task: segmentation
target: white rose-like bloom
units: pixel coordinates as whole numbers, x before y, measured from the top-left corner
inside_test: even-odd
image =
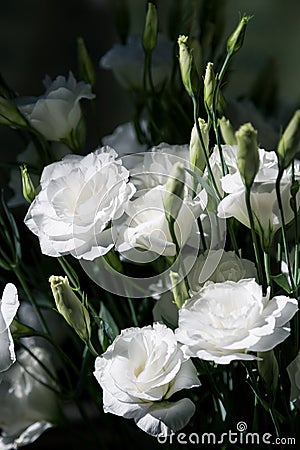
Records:
[[[92,99],[96,96],[91,91],[91,86],[82,82],[77,82],[70,71],[68,79],[60,75],[53,81],[48,77],[43,81],[47,91],[40,97],[30,97],[18,98],[17,105],[22,114],[24,115],[33,127],[37,130],[49,141],[57,141],[69,137],[73,129],[76,130],[82,116],[81,109],[79,101],[83,98]]]
[[[300,353],[298,353],[298,354],[294,360],[288,365],[287,370],[289,377],[291,385],[291,388],[290,399],[293,403],[294,401],[297,408],[300,408]]]
[[[186,425],[195,411],[195,407],[192,401],[187,398],[172,402],[168,400],[173,394],[183,389],[189,389],[200,385],[194,365],[188,358],[184,357],[172,331],[164,325],[159,323],[141,328],[129,328],[124,330],[102,356],[96,359],[94,374],[103,390],[103,402],[104,412],[109,412],[127,418],[133,418],[139,428],[149,434],[156,436],[161,434],[167,435],[172,431],[177,431]]]
[[[134,126],[131,122],[129,122],[120,125],[115,129],[111,135],[104,136],[102,139],[102,143],[111,147],[115,149],[120,157],[125,155],[139,152],[143,152],[147,150],[147,145],[142,144],[138,141]],[[146,127],[147,125],[145,121],[142,121],[141,126],[144,131],[147,132]]]
[[[9,283],[5,286],[2,297],[0,301],[0,372],[7,370],[16,360],[14,348],[14,344],[10,329],[10,326],[17,312],[19,304],[17,289],[14,284]]]
[[[159,255],[168,256],[176,256],[176,246],[173,241],[166,216],[164,206],[164,197],[166,193],[166,189],[165,185],[160,185],[149,190],[144,194],[126,204],[124,208],[128,217],[118,230],[119,234],[116,243],[116,249],[129,259],[136,262],[143,262],[150,261]],[[179,211],[174,227],[177,240],[180,247],[182,247],[188,242],[192,245],[197,246],[197,230],[196,218],[200,215],[201,207],[201,201],[198,199],[193,200],[183,200],[182,205]],[[131,252],[135,248],[148,251],[149,252]]]
[[[250,201],[254,219],[255,230],[260,236],[263,246],[267,249],[271,244],[274,235],[280,227],[280,214],[275,187],[275,183],[278,172],[277,158],[275,152],[268,152],[262,149],[259,149],[260,166],[251,189]],[[218,213],[219,217],[224,218],[234,217],[248,228],[250,228],[250,223],[245,200],[245,188],[238,170],[234,173],[230,173],[221,179],[222,188],[228,195],[218,204]],[[290,206],[291,170],[289,167],[284,173],[280,187],[285,220],[286,224],[293,220],[294,214]],[[300,167],[296,165],[295,170],[296,179],[300,179]],[[297,194],[297,203],[299,206],[300,196],[300,190]]]
[[[145,54],[142,45],[142,38],[138,35],[133,35],[128,37],[126,45],[116,44],[101,58],[100,63],[101,67],[112,70],[117,81],[126,89],[143,89],[143,75]],[[152,54],[152,62],[151,67],[154,85],[159,87],[171,74],[172,62],[173,44],[166,37],[159,33],[158,38],[157,45]]]
[[[125,204],[135,191],[134,186],[128,182],[129,172],[122,165],[120,160],[116,160],[118,155],[114,150],[108,147],[104,147],[84,157],[77,155],[68,155],[60,161],[49,165],[44,168],[41,178],[41,190],[31,205],[25,218],[25,223],[33,233],[39,237],[42,253],[56,257],[61,255],[70,254],[77,258],[92,260],[99,256],[106,254],[113,246],[111,231],[105,228],[111,220],[120,218],[124,211]]]
[[[249,278],[255,278],[257,275],[256,269],[254,263],[244,258],[240,258],[232,251],[225,251],[221,249],[208,251],[198,257],[192,269],[188,275],[188,280],[190,288],[190,295],[192,296],[198,293],[206,281],[211,281],[217,283],[228,281],[234,281],[236,282],[242,279]]]
[[[0,384],[0,396],[1,400],[0,407],[0,449],[5,450],[16,449],[20,446],[28,445],[34,441],[47,429],[57,424],[60,416],[59,403],[57,395],[44,384],[54,387],[53,381],[34,357],[24,350],[20,350],[17,355],[17,362],[7,371],[2,376],[2,380]],[[38,359],[51,370],[51,364],[48,354],[42,349],[38,347],[32,347],[31,350]]]
[[[247,352],[262,352],[271,350],[288,337],[290,332],[288,322],[294,315],[298,309],[297,300],[283,296],[277,296],[270,299],[268,293],[264,298],[261,288],[254,279],[245,279],[237,282],[229,281],[221,283],[207,282],[198,294],[187,300],[179,311],[179,324],[175,334],[179,342],[183,344],[182,349],[187,356],[213,361],[222,364],[227,364],[234,360],[247,360],[258,359],[254,355]]]

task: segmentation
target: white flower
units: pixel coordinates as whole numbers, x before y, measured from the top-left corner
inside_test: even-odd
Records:
[[[116,44],[100,59],[100,66],[106,69],[111,69],[116,79],[121,85],[127,89],[134,89],[138,90],[143,89],[144,53],[141,36],[128,36],[126,45]],[[157,45],[152,54],[152,63],[151,67],[154,86],[158,86],[171,75],[173,43],[160,33],[158,37]]]
[[[254,263],[246,259],[240,258],[232,251],[225,251],[221,249],[208,251],[198,257],[192,269],[188,275],[188,280],[190,288],[190,296],[197,294],[207,280],[217,283],[228,281],[234,281],[236,282],[242,279],[249,278],[255,278],[257,275]]]
[[[250,199],[254,220],[255,231],[259,234],[263,245],[266,249],[270,246],[274,235],[280,227],[280,214],[275,187],[275,183],[278,172],[277,159],[275,152],[268,152],[259,148],[260,166],[252,187]],[[245,187],[238,171],[232,172],[221,179],[222,187],[225,192],[229,194],[220,203],[218,207],[218,215],[222,218],[234,217],[250,229],[250,223],[245,200]],[[290,206],[291,170],[287,169],[284,173],[280,187],[281,191],[285,222],[288,223],[293,219],[294,214]],[[296,177],[300,178],[300,168],[296,165]],[[299,205],[300,195],[300,190],[297,195],[297,202]],[[226,148],[224,148],[224,155],[226,155]]]
[[[17,289],[12,283],[8,283],[5,287],[3,293],[2,299],[0,301],[0,372],[7,370],[16,360],[14,348],[14,344],[10,330],[10,326],[17,312],[19,305]]]
[[[19,98],[17,106],[33,127],[37,130],[48,140],[53,141],[57,141],[68,138],[72,131],[76,130],[82,116],[81,110],[79,102],[82,98],[92,99],[96,96],[91,93],[90,85],[86,84],[82,81],[77,83],[71,71],[67,80],[64,76],[59,76],[53,81],[47,76],[44,82],[47,91],[40,97],[29,97]]]
[[[195,411],[195,407],[191,400],[185,398],[173,402],[168,400],[173,394],[183,389],[189,389],[200,385],[195,368],[190,360],[184,357],[172,331],[164,325],[154,323],[153,327],[149,326],[141,328],[131,328],[124,330],[102,356],[96,359],[94,375],[103,389],[103,397],[104,411],[128,418],[133,418],[138,426],[147,433],[156,436],[162,433],[165,435],[178,430],[186,425]]]
[[[190,168],[189,159],[189,145],[170,145],[162,142],[160,145],[152,148],[147,152],[129,156],[122,159],[124,165],[130,170],[132,181],[139,190],[153,188],[159,185],[164,185],[167,181],[174,164],[178,162],[182,163],[186,168]],[[193,186],[191,176],[186,172],[186,183],[191,187]]]
[[[142,144],[138,141],[136,133],[133,124],[129,122],[118,126],[111,135],[104,136],[102,139],[103,144],[111,147],[116,150],[119,156],[121,157],[125,155],[134,153],[143,152],[148,149],[146,144]],[[142,129],[146,132],[146,123],[144,120],[141,124]]]
[[[127,182],[129,173],[122,165],[120,160],[116,160],[117,153],[108,147],[104,147],[84,157],[77,155],[67,155],[63,160],[49,165],[44,168],[41,178],[41,190],[31,205],[25,218],[25,222],[32,232],[39,237],[42,253],[51,256],[57,256],[71,254],[75,257],[91,260],[108,252],[113,246],[111,231],[107,226],[111,220],[119,218],[123,214],[124,205],[134,192],[134,186]]]
[[[48,428],[54,426],[57,422],[59,415],[59,411],[58,398],[55,393],[42,383],[54,387],[53,381],[34,357],[24,350],[20,350],[17,355],[17,362],[7,371],[2,376],[2,381],[0,384],[0,395],[1,399],[0,408],[0,450],[6,450],[15,449],[21,446],[28,445],[34,441]],[[31,350],[41,363],[45,365],[51,370],[50,360],[45,351],[38,347],[32,347]]]
[[[151,189],[136,199],[127,203],[124,208],[128,217],[119,230],[119,235],[116,243],[116,247],[119,252],[123,253],[125,257],[133,261],[140,262],[151,261],[159,255],[168,256],[176,256],[176,246],[172,238],[166,216],[163,202],[166,191],[164,184]],[[181,208],[176,219],[175,227],[175,233],[179,246],[182,247],[189,241],[196,241],[197,230],[196,218],[200,213],[200,202],[187,200],[182,202]],[[132,252],[131,250],[137,248],[148,252]]]
[[[179,312],[179,324],[175,333],[177,338],[183,345],[182,349],[186,355],[214,361],[221,364],[227,364],[233,360],[257,359],[247,352],[261,352],[271,350],[288,337],[290,332],[288,322],[294,315],[298,309],[297,300],[282,296],[277,296],[269,300],[269,294],[263,298],[261,287],[252,279],[245,279],[237,282],[229,281],[218,283],[207,282],[197,295],[187,300]]]
[[[293,403],[295,401],[296,406],[300,409],[300,353],[298,353],[298,354],[294,360],[288,365],[287,370],[290,380],[291,384],[291,388],[290,399]]]

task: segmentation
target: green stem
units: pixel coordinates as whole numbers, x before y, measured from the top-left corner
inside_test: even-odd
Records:
[[[216,193],[219,199],[221,199],[221,196],[216,183],[210,164],[209,157],[207,153],[202,135],[199,124],[198,119],[198,103],[195,97],[192,97],[194,114],[194,121],[201,146],[206,165],[208,172],[209,179],[210,179],[212,183]]]
[[[253,215],[251,207],[251,199],[250,201],[251,188],[246,186],[245,189],[245,200],[249,218],[252,239],[254,251],[256,262],[258,273],[259,282],[262,286],[264,295],[266,292],[266,287],[263,275],[261,260],[260,261],[258,242],[255,230],[254,221]]]
[[[19,267],[14,267],[13,270],[19,281],[34,310],[34,311],[38,318],[42,327],[44,333],[50,335],[49,329],[45,320],[37,304],[35,299],[30,290],[23,276]]]
[[[290,281],[294,297],[297,298],[297,291],[293,276],[292,269],[290,261],[288,248],[285,221],[281,194],[280,185],[283,174],[283,170],[279,167],[278,175],[276,181],[276,192],[279,210],[280,214],[280,218],[282,238],[284,250]]]
[[[138,327],[139,325],[137,317],[132,300],[131,298],[128,298],[128,302],[133,323],[135,327]]]

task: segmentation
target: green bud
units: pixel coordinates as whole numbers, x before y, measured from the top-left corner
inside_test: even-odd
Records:
[[[216,81],[215,75],[213,67],[213,63],[209,62],[208,62],[205,73],[204,82],[204,101],[208,108],[211,109],[213,105],[212,106],[213,100],[213,95],[215,87]]]
[[[83,38],[78,36],[77,41],[77,51],[78,65],[79,77],[86,83],[90,84],[92,88],[95,86],[95,82],[96,78],[94,67],[89,55]]]
[[[27,166],[25,164],[21,166],[20,166],[22,181],[22,185],[23,195],[25,199],[28,203],[32,203],[36,195],[36,191],[31,179],[30,175],[29,175],[27,170]]]
[[[145,25],[142,40],[143,47],[145,52],[152,52],[156,46],[157,42],[158,26],[157,11],[155,5],[151,3],[148,3],[148,9],[147,11]]]
[[[297,110],[288,125],[280,139],[277,150],[277,153],[279,161],[279,165],[282,169],[286,169],[290,164],[295,157],[297,152],[300,148],[300,110]]]
[[[190,157],[191,169],[196,172],[198,168],[203,173],[206,163],[206,162],[202,147],[197,130],[196,124],[195,123],[191,133],[190,146]],[[207,123],[203,119],[199,118],[198,119],[199,126],[205,147],[205,150],[208,154],[209,150],[209,129]]]
[[[234,32],[232,34],[228,39],[227,44],[227,52],[231,54],[236,52],[239,51],[243,44],[245,34],[247,25],[249,21],[252,18],[249,16],[243,16]]]
[[[174,301],[178,308],[180,309],[184,303],[189,297],[186,286],[185,281],[180,279],[180,275],[176,272],[170,271],[170,276]]]
[[[224,140],[225,144],[230,145],[236,145],[237,143],[234,130],[229,120],[227,119],[223,116],[220,120],[219,118],[219,124],[223,140]]]
[[[192,53],[187,43],[189,37],[181,35],[178,39],[179,51],[179,62],[182,80],[186,90],[190,97],[194,97],[197,96],[199,88],[199,76],[197,71],[195,65]]]
[[[264,383],[266,389],[269,394],[275,395],[277,388],[278,384],[279,372],[278,364],[273,350],[265,352],[258,352],[257,356],[263,359],[258,361],[258,370],[261,377]]]
[[[58,312],[62,315],[70,326],[75,330],[82,340],[86,342],[90,340],[91,331],[90,318],[87,310],[83,304],[75,294],[70,285],[67,277],[57,276],[52,275],[49,279],[52,292]]]
[[[257,139],[257,132],[250,123],[245,123],[247,124],[242,125],[239,129],[235,134],[237,141],[238,148],[237,159],[237,163],[240,174],[244,183],[246,187],[250,188],[252,185],[259,168],[259,159]]]
[[[0,96],[0,124],[1,124],[18,127],[19,128],[26,128],[27,126],[27,122],[26,120],[13,102],[9,99]]]
[[[176,162],[173,166],[169,177],[166,184],[166,192],[164,198],[164,204],[167,220],[170,222],[175,221],[177,217],[181,207],[184,194],[185,173],[185,169],[182,163]]]

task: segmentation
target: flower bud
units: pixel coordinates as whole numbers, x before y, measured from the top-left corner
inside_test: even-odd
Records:
[[[94,67],[89,55],[83,38],[78,36],[77,41],[77,50],[78,64],[79,76],[81,80],[88,84],[93,88],[95,84],[96,77]]]
[[[279,373],[278,364],[273,350],[265,352],[258,352],[257,356],[263,359],[258,360],[258,370],[261,377],[264,383],[266,390],[271,394],[275,395],[277,389]]]
[[[178,273],[171,271],[170,272],[170,276],[174,301],[178,308],[180,309],[184,303],[189,297],[185,283],[185,281],[181,279],[181,278]]]
[[[227,119],[223,116],[220,120],[219,118],[219,124],[223,140],[224,140],[225,144],[230,145],[236,145],[237,143],[234,130],[229,120]]]
[[[198,94],[199,86],[199,76],[195,66],[193,56],[191,51],[187,43],[189,37],[181,35],[178,39],[179,51],[179,62],[182,80],[186,90],[190,97],[194,97]]]
[[[240,174],[243,182],[247,188],[251,187],[253,183],[259,168],[259,159],[257,139],[257,132],[250,123],[245,123],[247,124],[242,125],[239,129],[235,134],[237,141],[238,148],[237,159],[237,163]]]
[[[243,44],[245,34],[247,25],[249,21],[252,18],[249,16],[244,16],[240,21],[237,27],[230,37],[228,38],[227,45],[227,52],[231,54],[236,52],[239,51]]]
[[[83,304],[75,294],[69,284],[68,278],[66,277],[52,275],[49,279],[52,292],[58,311],[65,319],[70,326],[75,330],[82,340],[89,341],[91,333],[90,318],[87,310]]]
[[[166,217],[169,222],[176,220],[179,212],[182,205],[182,201],[184,193],[185,169],[182,163],[176,162],[173,166],[170,175],[166,184],[166,192],[164,198],[164,204]]]
[[[295,157],[297,152],[300,148],[300,110],[297,110],[289,123],[282,136],[279,142],[277,150],[278,160],[279,158],[279,164],[282,169],[286,169]]]
[[[191,168],[194,172],[198,169],[203,172],[206,162],[202,147],[197,130],[196,124],[194,124],[191,134],[190,145],[190,160]],[[203,119],[199,118],[198,119],[199,126],[205,147],[205,150],[208,154],[209,148],[209,131],[207,123]]]
[[[25,199],[28,203],[32,203],[36,195],[36,191],[31,179],[30,175],[29,175],[27,170],[27,166],[25,164],[21,166],[20,166],[22,181],[22,185],[23,195]]]
[[[213,68],[213,63],[209,62],[208,62],[205,73],[204,82],[204,101],[208,108],[212,108],[213,104],[213,94],[215,87],[216,80],[215,79],[215,74]]]
[[[157,11],[155,5],[151,3],[148,3],[148,9],[147,11],[145,25],[142,40],[143,47],[145,52],[152,52],[156,46],[157,42],[158,26]]]
[[[0,96],[0,124],[8,125],[11,126],[27,128],[27,122],[21,113],[15,105],[11,100]]]

